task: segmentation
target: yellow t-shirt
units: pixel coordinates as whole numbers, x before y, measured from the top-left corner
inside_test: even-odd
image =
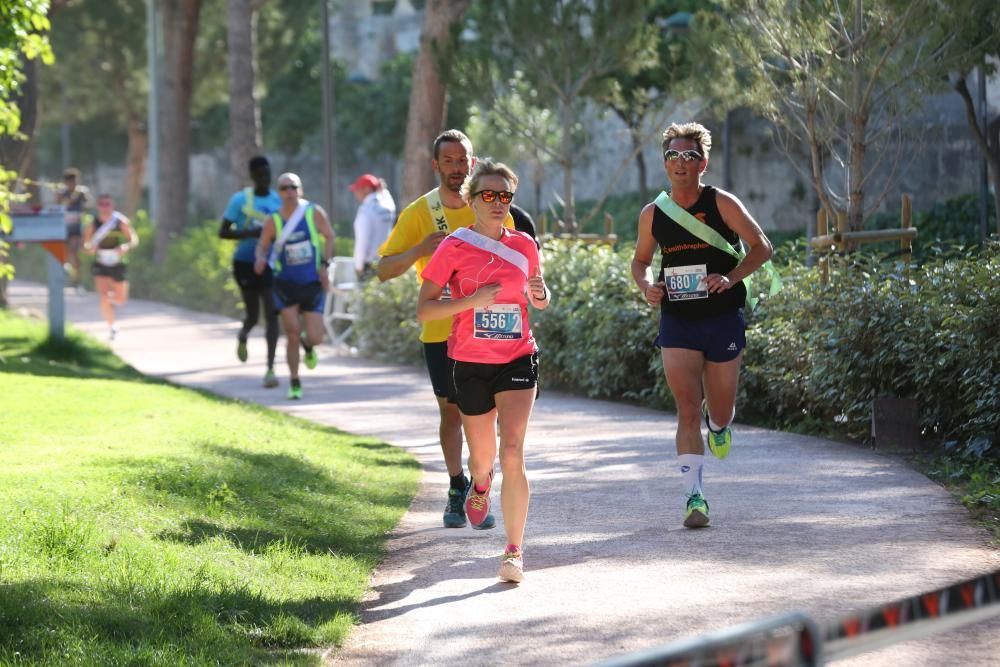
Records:
[[[462,227],[471,226],[475,221],[474,213],[468,205],[458,209],[448,208],[442,205],[440,211],[433,218],[426,198],[428,193],[409,204],[400,214],[396,223],[387,239],[378,250],[379,256],[391,256],[403,253],[418,245],[430,234],[438,230],[450,233]],[[439,320],[423,321],[420,340],[425,343],[446,342],[451,330],[452,317]],[[423,281],[421,274],[430,259],[429,255],[418,258],[414,264],[419,282]],[[514,228],[512,216],[508,213],[504,226]]]

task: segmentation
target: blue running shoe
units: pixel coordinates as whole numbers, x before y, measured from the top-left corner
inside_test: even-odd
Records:
[[[443,516],[443,523],[445,528],[460,528],[465,526],[467,522],[464,508],[465,492],[457,489],[448,489],[448,498],[446,507]]]

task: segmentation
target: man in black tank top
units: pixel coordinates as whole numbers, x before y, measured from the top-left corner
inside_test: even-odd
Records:
[[[687,502],[684,525],[692,529],[709,525],[709,508],[701,486],[705,444],[700,428],[703,419],[708,429],[708,449],[721,460],[728,455],[732,438],[729,426],[735,415],[735,403],[742,353],[745,343],[743,308],[747,294],[743,281],[772,257],[771,242],[737,197],[702,182],[711,147],[711,133],[699,123],[673,124],[663,133],[664,166],[671,186],[670,201],[662,198],[645,206],[640,214],[635,252],[631,265],[632,275],[648,303],[661,309],[661,321],[656,343],[660,348],[666,380],[677,405],[676,449]],[[661,252],[661,262],[655,280],[650,269],[657,246]],[[739,260],[724,248],[728,243],[738,255],[743,241],[750,250]]]

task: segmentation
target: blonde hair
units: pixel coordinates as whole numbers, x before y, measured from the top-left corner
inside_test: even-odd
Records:
[[[471,204],[474,193],[478,191],[480,181],[487,176],[498,175],[506,179],[509,183],[512,191],[516,190],[518,178],[510,167],[489,157],[478,158],[472,171],[466,178],[462,186],[460,193],[464,201]]]
[[[663,133],[662,150],[664,153],[668,150],[670,143],[673,139],[690,139],[696,142],[703,157],[707,159],[712,146],[711,132],[701,124],[696,122],[690,122],[682,124],[672,123]]]

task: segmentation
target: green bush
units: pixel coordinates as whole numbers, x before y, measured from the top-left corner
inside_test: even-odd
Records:
[[[235,241],[218,239],[218,223],[211,222],[189,227],[172,241],[165,259],[161,265],[154,265],[155,231],[144,212],[140,211],[132,222],[140,238],[140,245],[130,253],[128,267],[131,294],[137,298],[161,301],[205,312],[212,312],[239,318],[242,312],[242,304],[237,286],[232,278],[231,259]]]
[[[243,306],[238,289],[232,277],[231,260],[236,241],[220,239],[218,235],[219,221],[207,221],[200,225],[187,226],[171,243],[164,261],[161,265],[154,265],[155,230],[144,211],[139,211],[131,221],[140,239],[140,245],[128,254],[128,275],[131,297],[160,301],[199,311],[221,314],[236,318],[242,317]],[[40,281],[46,281],[45,252],[34,243],[16,250],[13,256],[18,278]],[[81,282],[90,289],[94,287],[90,269],[92,257],[84,252],[81,256]],[[353,254],[353,240],[337,234],[335,255],[349,255]]]
[[[354,328],[357,347],[363,355],[393,363],[416,364],[422,361],[422,347],[418,341],[422,325],[416,320],[416,304],[419,288],[415,273],[411,270],[403,275],[383,283],[374,278],[365,283],[360,295],[359,314]]]
[[[642,299],[631,277],[630,266],[633,249],[628,244],[616,250],[606,245],[549,240],[543,249],[545,278],[553,296],[548,309],[529,312],[533,331],[539,345],[542,380],[545,384],[599,398],[618,398],[661,406],[667,398],[659,354],[653,344],[658,326],[656,314]]]
[[[917,399],[924,435],[937,441],[980,442],[985,452],[1000,434],[1000,348],[992,340],[1000,329],[1000,243],[968,252],[962,259],[936,259],[903,274],[902,266],[861,259],[833,258],[830,283],[821,285],[817,270],[793,263],[783,268],[784,291],[760,304],[749,317],[748,342],[739,399],[739,419],[744,422],[865,439],[869,435],[872,399],[893,396]],[[531,312],[532,328],[540,346],[543,384],[594,397],[622,399],[652,406],[672,407],[662,372],[659,352],[653,345],[658,315],[642,301],[629,272],[632,249],[550,240],[544,246],[545,276],[554,297],[548,310]],[[407,279],[366,286],[359,330],[362,352],[397,362],[419,359],[414,308],[417,281]]]
[[[835,262],[829,284],[821,285],[816,271],[799,267],[785,274],[785,289],[758,309],[748,335],[748,349],[741,388],[740,415],[755,422],[785,427],[812,422],[824,432],[840,432],[855,438],[865,438],[869,430],[871,401],[877,397],[896,396],[917,399],[924,433],[937,439],[995,438],[1000,431],[1000,351],[991,340],[1000,329],[1000,287],[993,278],[1000,269],[1000,248],[996,244],[962,259],[935,260],[908,275],[880,266]]]

